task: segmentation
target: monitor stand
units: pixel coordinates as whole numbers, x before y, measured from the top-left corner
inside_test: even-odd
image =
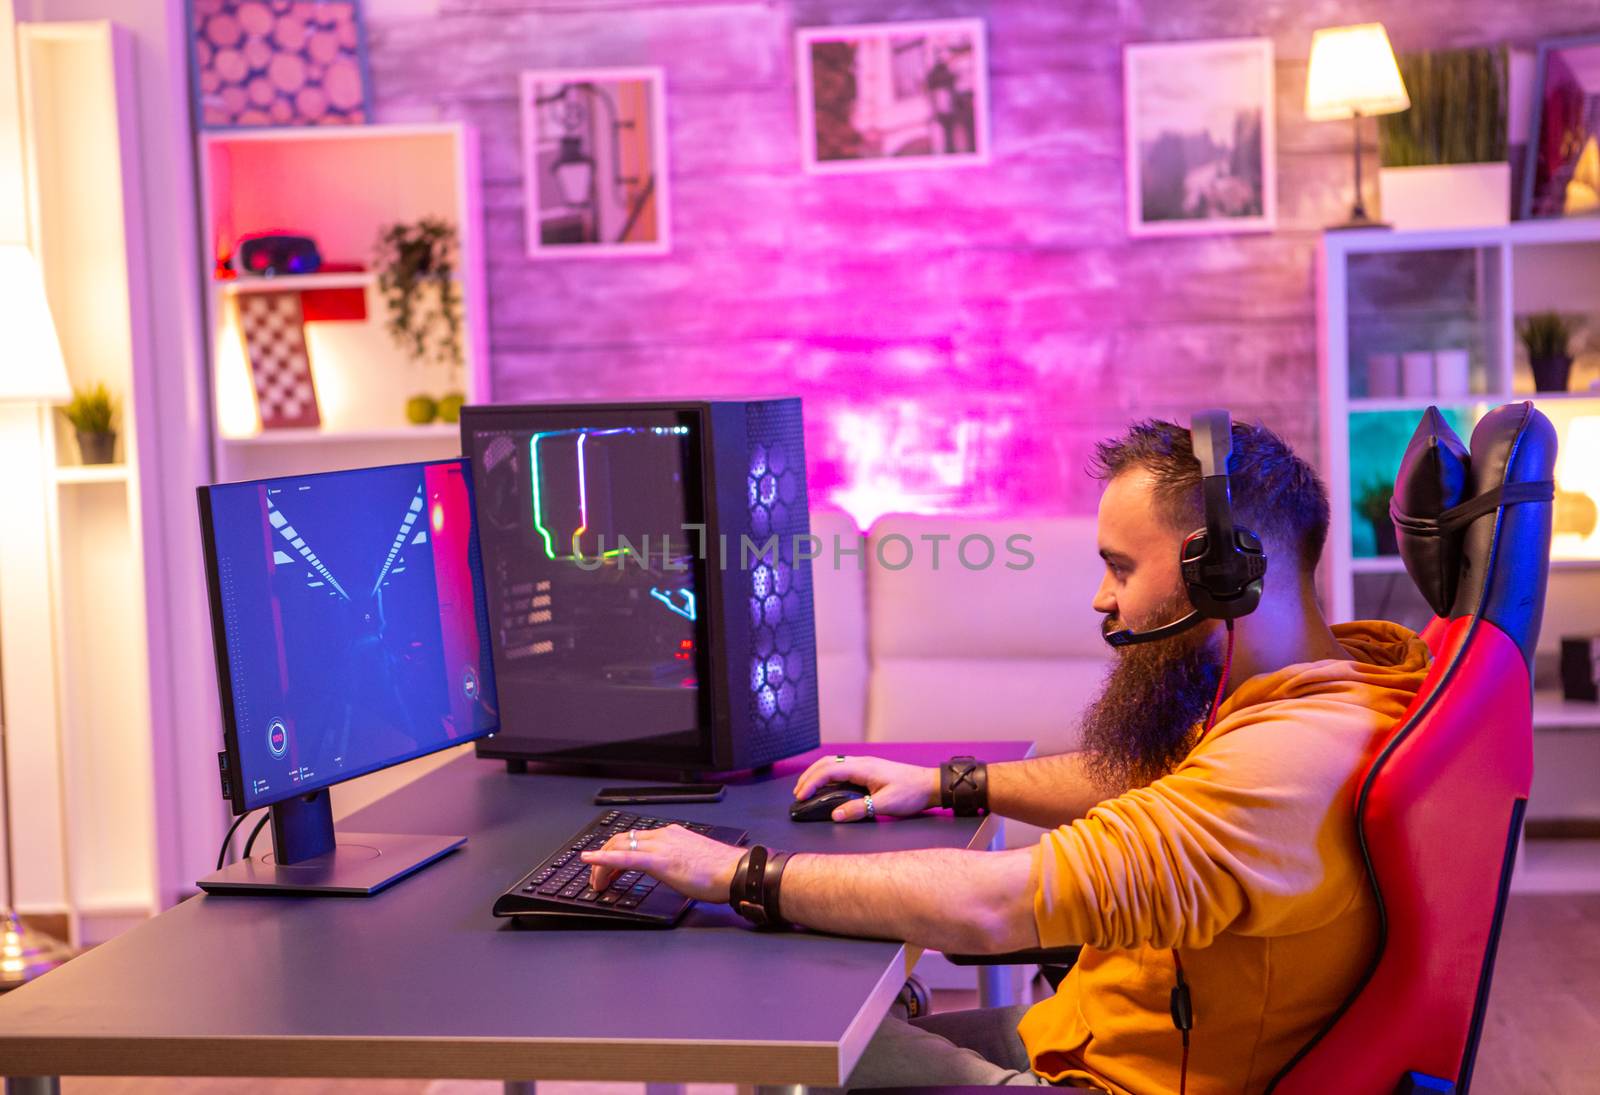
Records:
[[[465,844],[466,836],[451,836],[341,832],[335,840],[329,791],[325,789],[276,804],[270,808],[273,851],[231,864],[197,881],[197,885],[208,894],[248,894],[283,893],[370,896]]]

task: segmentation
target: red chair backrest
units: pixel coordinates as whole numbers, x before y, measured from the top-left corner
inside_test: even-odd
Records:
[[[1388,1095],[1411,1070],[1448,1080],[1465,1093],[1485,1008],[1504,904],[1532,773],[1531,661],[1542,612],[1550,538],[1551,503],[1529,502],[1497,508],[1467,527],[1462,547],[1462,579],[1449,620],[1436,619],[1423,633],[1435,657],[1424,686],[1369,765],[1355,805],[1358,832],[1381,917],[1380,945],[1364,980],[1338,1013],[1278,1076],[1270,1089],[1277,1095],[1359,1092]],[[1472,497],[1509,482],[1541,482],[1551,477],[1555,451],[1554,430],[1531,404],[1515,404],[1492,411],[1473,433]]]

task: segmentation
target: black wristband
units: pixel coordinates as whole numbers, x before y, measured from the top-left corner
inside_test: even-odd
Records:
[[[969,817],[981,815],[988,812],[986,765],[969,756],[954,757],[942,766],[941,787],[941,806],[953,809],[956,816]]]
[[[736,869],[730,903],[738,914],[758,926],[766,924],[766,912],[763,900],[764,882],[769,851],[764,845],[754,845],[745,853]]]
[[[730,886],[728,904],[737,910],[741,897],[745,890],[751,856],[750,850],[746,849],[736,867]]]
[[[787,852],[777,852],[770,855],[766,862],[763,885],[762,903],[766,918],[765,926],[773,928],[788,926],[788,922],[781,916],[780,893],[782,874],[791,854]]]

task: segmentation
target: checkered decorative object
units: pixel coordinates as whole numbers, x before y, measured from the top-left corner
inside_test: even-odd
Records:
[[[238,297],[240,324],[255,386],[262,428],[315,427],[320,425],[320,415],[311,373],[304,331],[300,295],[296,292],[242,293]]]

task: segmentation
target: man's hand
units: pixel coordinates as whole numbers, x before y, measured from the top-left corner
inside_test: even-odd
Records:
[[[728,902],[736,869],[745,849],[719,842],[692,832],[680,825],[672,825],[660,829],[635,831],[637,850],[631,850],[628,832],[616,834],[600,850],[582,853],[581,860],[592,865],[589,885],[597,891],[605,889],[619,872],[638,870],[658,879],[685,896],[702,901]]]
[[[823,785],[830,782],[851,782],[866,786],[873,797],[875,814],[902,817],[911,816],[938,805],[940,798],[940,769],[916,766],[866,756],[838,758],[830,755],[815,762],[800,776],[795,789],[795,799],[805,799]],[[856,821],[866,816],[865,801],[856,800],[837,807],[831,817],[836,822]]]

